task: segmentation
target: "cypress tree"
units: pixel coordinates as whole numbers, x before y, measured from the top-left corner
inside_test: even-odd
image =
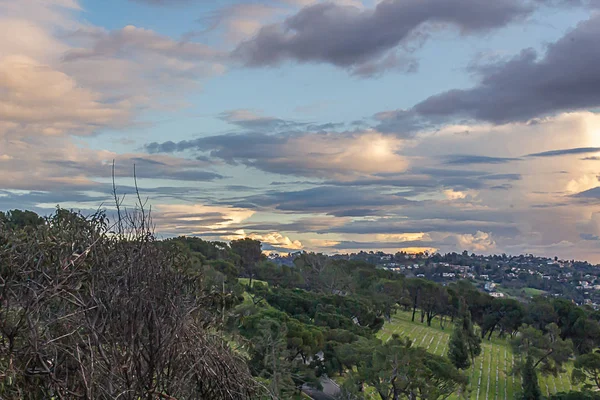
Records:
[[[459,369],[465,370],[471,365],[469,352],[462,328],[461,324],[457,324],[452,334],[449,342],[448,357],[449,359],[456,368]]]
[[[460,317],[462,317],[462,327],[463,333],[471,360],[474,364],[474,359],[481,354],[481,338],[475,331],[471,318],[471,314],[466,303],[464,299],[461,299],[459,309]]]
[[[542,398],[541,393],[538,382],[537,375],[533,363],[532,356],[528,355],[525,363],[522,370],[522,387],[523,391],[522,396],[522,400],[538,400]]]

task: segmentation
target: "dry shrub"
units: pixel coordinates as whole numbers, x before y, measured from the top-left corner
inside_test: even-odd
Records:
[[[243,359],[234,353],[212,327],[211,309],[215,300],[201,290],[199,273],[190,274],[190,260],[153,239],[150,220],[143,209],[137,212],[121,214],[116,224],[110,225],[103,212],[87,217],[60,209],[41,226],[22,230],[10,230],[0,225],[0,398],[5,399],[226,399],[256,398],[258,386],[251,376]]]

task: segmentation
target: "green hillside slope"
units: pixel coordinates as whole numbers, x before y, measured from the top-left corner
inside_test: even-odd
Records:
[[[482,344],[482,355],[477,358],[474,365],[467,372],[470,378],[469,398],[477,400],[491,400],[514,399],[521,386],[520,377],[510,374],[512,367],[518,356],[513,354],[507,339],[493,337],[491,341],[484,340]],[[385,341],[389,340],[393,333],[411,338],[416,346],[424,347],[434,354],[446,355],[448,347],[448,341],[452,330],[451,326],[441,329],[437,320],[433,321],[431,327],[418,322],[418,314],[415,322],[411,322],[411,313],[399,311],[393,318],[391,322],[385,324],[383,328],[379,333],[379,338]],[[555,377],[551,376],[539,376],[540,389],[545,396],[558,392],[566,392],[576,388],[570,382],[570,373],[571,365],[568,365],[566,372]]]

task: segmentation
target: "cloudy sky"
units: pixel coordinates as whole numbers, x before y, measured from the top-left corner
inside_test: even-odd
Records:
[[[302,249],[331,253],[364,250],[420,250],[525,253],[600,261],[600,0],[340,0],[328,2],[313,0],[0,0],[0,209],[25,208],[48,214],[56,205],[88,211],[111,206],[111,163],[115,159],[118,190],[132,203],[134,163],[142,196],[149,198],[159,236],[192,235],[221,240],[249,237],[262,240],[266,249],[284,252]]]

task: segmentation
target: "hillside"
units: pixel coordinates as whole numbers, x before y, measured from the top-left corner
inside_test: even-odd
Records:
[[[468,371],[470,382],[469,390],[470,394],[468,398],[477,400],[484,399],[494,400],[507,399],[515,399],[514,395],[520,390],[520,377],[512,375],[510,371],[517,360],[507,340],[494,336],[491,341],[484,340],[482,355],[475,360],[475,368],[471,367]],[[441,329],[437,320],[430,327],[417,321],[411,322],[411,312],[398,311],[392,318],[391,322],[386,323],[377,336],[383,341],[388,341],[395,334],[408,337],[414,341],[414,345],[426,348],[429,352],[439,355],[446,355],[448,348],[447,344],[452,330],[451,326]],[[576,389],[572,384],[570,378],[571,365],[567,365],[567,372],[560,374],[556,377],[539,375],[540,388],[545,396],[559,392],[566,392]],[[458,397],[452,395],[452,399]]]

